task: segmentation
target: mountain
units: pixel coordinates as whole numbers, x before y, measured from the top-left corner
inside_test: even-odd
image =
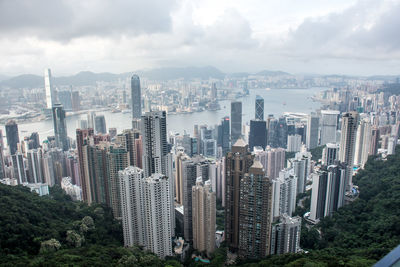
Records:
[[[88,71],[82,71],[75,75],[62,77],[55,77],[54,80],[55,85],[69,85],[76,86],[95,85],[97,81],[110,82],[117,81],[120,77],[121,76],[117,74],[107,73],[95,73]]]
[[[151,80],[171,80],[178,79],[182,78],[186,80],[197,79],[210,79],[208,78],[223,79],[226,75],[218,69],[214,67],[210,66],[206,66],[204,67],[188,67],[180,68],[170,67],[146,70],[135,72],[140,76],[146,77]]]
[[[255,73],[255,75],[260,76],[278,76],[291,75],[291,74],[286,72],[280,71],[276,71],[265,70]]]
[[[5,75],[0,74],[0,81],[6,80],[10,79],[10,77]]]
[[[44,81],[43,77],[36,75],[28,74],[24,74],[6,80],[0,81],[0,89],[1,87],[22,88],[33,88],[43,86]]]
[[[205,67],[166,68],[162,68],[147,70],[139,70],[134,72],[118,74],[108,73],[95,73],[88,71],[83,71],[71,76],[54,77],[54,86],[66,86],[70,85],[75,86],[96,85],[96,82],[111,82],[129,78],[134,73],[135,73],[150,80],[154,80],[158,81],[163,80],[186,79],[184,80],[199,79],[210,79],[208,78],[223,79],[226,75],[215,67],[209,66]],[[15,77],[2,80],[0,75],[0,89],[6,87],[19,89],[20,88],[31,88],[44,87],[44,80],[43,76],[28,74],[24,74]]]

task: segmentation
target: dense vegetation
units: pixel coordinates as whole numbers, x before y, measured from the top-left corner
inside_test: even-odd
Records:
[[[11,187],[0,184],[0,265],[11,265],[52,266],[56,265],[115,266],[180,266],[176,260],[161,261],[155,255],[137,248],[122,248],[121,225],[113,219],[110,210],[103,206],[95,205],[89,206],[79,202],[73,202],[58,188],[52,188],[50,196],[40,197],[23,187]],[[383,161],[371,157],[364,168],[354,178],[354,183],[359,186],[360,192],[359,198],[352,203],[342,208],[331,217],[324,218],[317,226],[303,226],[301,240],[302,248],[308,252],[291,255],[272,256],[259,261],[237,262],[239,266],[370,266],[389,252],[400,243],[400,151]],[[226,259],[226,248],[220,248],[215,253],[210,264],[187,262],[192,266],[206,265],[211,266],[222,266]],[[305,210],[309,206],[309,192],[298,198],[304,200]],[[304,210],[296,210],[301,215]]]
[[[109,208],[99,205],[93,205],[89,206],[81,202],[74,202],[58,187],[51,188],[50,196],[39,197],[36,193],[31,193],[27,187],[19,186],[13,187],[0,184],[0,265],[12,265],[53,266],[62,265],[107,266],[114,265],[125,266],[134,264],[136,266],[161,266],[167,263],[160,261],[154,254],[135,248],[128,249],[123,247],[122,228],[119,222],[115,221]],[[179,265],[176,261],[169,261],[168,264],[172,266]]]

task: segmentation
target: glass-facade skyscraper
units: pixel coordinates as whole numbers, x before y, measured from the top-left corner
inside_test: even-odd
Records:
[[[54,130],[55,138],[56,142],[56,146],[60,148],[64,151],[68,151],[69,147],[67,135],[67,131],[65,117],[65,110],[64,110],[62,105],[60,104],[55,104],[52,109],[53,118]]]
[[[140,119],[142,114],[141,109],[141,93],[140,80],[138,75],[133,75],[131,78],[131,97],[132,119]]]

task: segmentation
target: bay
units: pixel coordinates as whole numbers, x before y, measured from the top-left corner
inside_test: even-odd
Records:
[[[249,95],[236,100],[242,102],[242,107],[243,115],[242,119],[243,123],[249,122],[255,115],[255,99],[258,94],[264,98],[264,117],[266,118],[269,114],[273,114],[276,118],[286,112],[292,112],[309,113],[319,108],[321,103],[315,102],[310,98],[319,92],[328,88],[319,88],[297,89],[273,89],[269,90],[261,89],[251,89]],[[167,131],[183,134],[185,130],[188,133],[193,134],[194,125],[207,125],[212,126],[220,123],[221,119],[225,116],[230,116],[230,100],[219,101],[221,109],[214,111],[207,111],[184,114],[173,114],[167,115]],[[36,122],[23,122],[18,124],[20,140],[25,136],[29,136],[31,132],[38,132],[41,141],[45,140],[48,136],[54,135],[52,119]],[[116,128],[119,134],[124,129],[131,128],[131,113],[113,113],[110,111],[100,112],[99,110],[96,114],[105,116],[106,124],[106,128]],[[86,119],[86,114],[82,115],[73,115],[66,118],[68,136],[75,139],[75,132],[80,119]],[[0,125],[3,130],[3,135],[5,135],[5,130],[4,125]]]

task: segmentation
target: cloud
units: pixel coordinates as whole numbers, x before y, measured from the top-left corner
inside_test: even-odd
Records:
[[[148,0],[144,1],[136,0],[121,0],[105,1],[87,0],[83,1],[75,0],[14,0],[10,1],[0,1],[0,28],[3,37],[8,36],[20,37],[27,36],[31,37],[35,36],[42,39],[48,39],[65,41],[69,41],[74,38],[89,36],[130,35],[136,35],[148,33],[168,32],[171,28],[171,12],[175,8],[176,4],[175,0]]]
[[[325,16],[313,18],[308,18],[295,29],[290,32],[287,41],[283,47],[287,55],[293,57],[313,59],[318,58],[342,58],[364,60],[400,59],[400,36],[397,31],[400,27],[400,3],[389,1],[361,1],[351,7],[339,13],[332,13]]]

